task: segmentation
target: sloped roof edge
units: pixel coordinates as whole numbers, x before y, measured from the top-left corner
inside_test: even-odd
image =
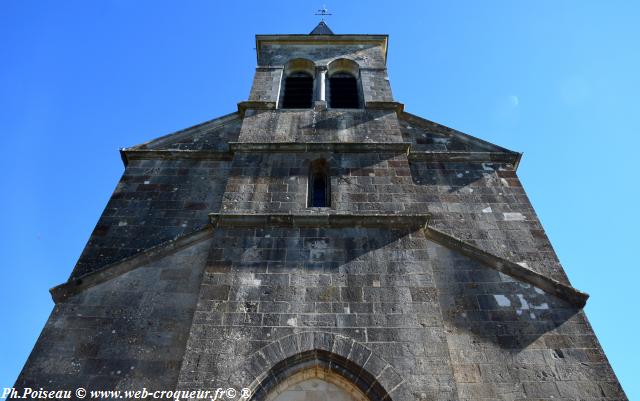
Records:
[[[425,234],[427,238],[443,246],[461,253],[466,256],[479,261],[496,270],[519,280],[535,286],[568,302],[580,308],[584,307],[589,296],[588,294],[578,290],[571,286],[563,283],[503,258],[485,251],[460,239],[432,227],[427,224],[425,227]]]
[[[427,238],[439,244],[485,264],[489,267],[526,283],[533,285],[578,307],[584,307],[589,295],[570,286],[498,256],[485,251],[451,235],[429,226],[429,214],[416,215],[392,214],[358,214],[346,213],[338,214],[316,213],[277,214],[243,213],[245,214],[210,213],[210,223],[202,229],[151,248],[125,259],[52,288],[50,292],[56,304],[87,289],[121,275],[162,257],[201,241],[211,238],[214,228],[220,225],[229,226],[271,226],[275,225],[296,226],[328,226],[343,227],[347,225],[374,226],[387,225],[394,226],[398,225],[409,226],[415,224],[423,229]]]
[[[192,133],[192,131],[207,125],[217,123],[219,124],[213,126],[217,126],[226,124],[236,120],[242,117],[240,113],[236,111],[192,126],[158,137],[146,142],[136,145],[120,149],[123,150],[131,150],[154,149],[154,148],[162,145],[170,140],[179,139]]]
[[[87,289],[122,275],[139,267],[204,240],[211,238],[213,231],[211,226],[208,224],[201,229],[168,241],[142,251],[136,254],[103,267],[95,271],[86,274],[77,278],[71,279],[64,283],[56,286],[49,290],[53,300],[56,304]]]
[[[405,111],[403,111],[397,116],[401,119],[412,122],[420,126],[421,124],[425,128],[429,128],[424,125],[433,124],[442,127],[449,135],[457,137],[460,140],[468,143],[472,143],[479,146],[484,147],[489,151],[496,149],[503,152],[511,154],[518,155],[518,163],[522,155],[522,153],[511,150],[487,141],[465,133],[436,122],[430,120]],[[515,168],[517,168],[516,164]]]

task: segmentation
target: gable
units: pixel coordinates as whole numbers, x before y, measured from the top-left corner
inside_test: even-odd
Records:
[[[409,113],[403,112],[399,119],[401,131],[404,141],[412,143],[412,149],[422,151],[445,152],[484,152],[516,154],[517,153],[442,125],[416,116]]]
[[[128,150],[174,150],[211,151],[228,151],[228,143],[237,140],[242,123],[242,119],[239,113],[235,112],[230,114],[163,136],[142,144],[128,148]]]

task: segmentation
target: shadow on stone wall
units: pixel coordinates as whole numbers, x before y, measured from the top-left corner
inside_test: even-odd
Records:
[[[235,228],[218,229],[214,235],[214,244],[210,256],[211,261],[235,269],[247,268],[254,272],[266,271],[275,272],[303,267],[306,271],[316,273],[334,273],[338,272],[358,274],[373,273],[395,274],[408,272],[423,271],[423,267],[417,267],[416,263],[427,260],[426,249],[411,248],[409,234],[416,230],[410,229],[357,228],[270,227],[257,229]]]
[[[337,131],[347,129],[351,129],[358,126],[369,123],[380,117],[380,112],[375,113],[363,110],[359,112],[350,110],[349,112],[332,111],[318,112],[317,114],[316,121],[310,124],[306,124],[299,127],[300,129],[307,130],[312,130],[329,131],[333,134]]]
[[[434,269],[434,277],[438,288],[440,304],[445,322],[459,329],[454,336],[463,343],[475,342],[474,337],[479,337],[496,344],[501,348],[517,352],[536,342],[544,342],[542,336],[553,331],[579,313],[579,309],[529,284],[523,283],[461,255],[456,255],[455,252],[434,244],[431,252],[449,257],[438,256],[432,264]],[[467,336],[461,333],[472,334]]]

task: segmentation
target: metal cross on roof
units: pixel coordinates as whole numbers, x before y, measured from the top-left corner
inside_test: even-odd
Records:
[[[332,15],[333,14],[329,13],[327,8],[325,7],[327,6],[324,6],[316,12],[315,15],[320,15],[321,17],[321,21],[324,21],[324,17]]]

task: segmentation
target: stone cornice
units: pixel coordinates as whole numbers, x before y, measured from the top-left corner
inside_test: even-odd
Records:
[[[408,155],[410,161],[443,162],[498,162],[511,164],[515,171],[523,154],[518,153],[496,152],[472,152],[440,151],[425,151],[415,150],[411,149]]]
[[[407,142],[374,142],[364,143],[342,142],[273,142],[269,143],[235,142],[230,142],[229,147],[234,152],[316,152],[327,151],[343,153],[374,152],[407,153],[411,144]]]
[[[404,104],[399,102],[391,101],[368,101],[364,103],[366,109],[381,110],[391,110],[395,111],[398,116],[403,112],[404,108]]]
[[[388,44],[388,35],[384,34],[359,34],[329,35],[287,34],[277,34],[273,35],[256,35],[255,39],[256,49],[257,64],[261,66],[260,54],[264,45],[274,44],[278,45],[287,44],[296,44],[294,45],[307,44],[316,46],[319,45],[338,45],[361,44],[374,44],[380,46],[385,64],[387,60]]]
[[[242,101],[237,104],[238,110],[239,115],[243,118],[247,109],[256,110],[276,110],[276,102],[270,101]]]
[[[209,160],[232,160],[233,154],[228,151],[206,150],[164,150],[142,149],[130,149],[124,148],[120,150],[121,157],[125,166],[127,166],[130,160],[143,160],[156,159],[173,160],[186,159]]]
[[[270,214],[238,213],[209,213],[210,223],[215,227],[240,227],[275,226],[298,227],[374,227],[397,228],[419,228],[424,226],[429,218],[429,214],[411,214],[343,213],[316,211],[310,213]]]
[[[192,159],[203,160],[232,160],[234,152],[283,152],[287,153],[322,152],[349,153],[383,152],[394,153],[406,153],[410,161],[441,162],[490,162],[511,164],[515,171],[523,154],[518,153],[498,152],[430,151],[414,150],[410,142],[376,142],[364,143],[342,142],[273,142],[269,143],[257,142],[229,142],[229,151],[215,150],[165,150],[124,148],[120,150],[121,157],[125,166],[132,160],[162,159],[167,160]]]

